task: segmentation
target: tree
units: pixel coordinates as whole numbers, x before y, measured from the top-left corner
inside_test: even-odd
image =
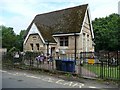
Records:
[[[120,14],[119,17],[117,21],[118,26],[116,36],[117,34],[118,42],[117,47],[119,51],[120,49]]]
[[[23,51],[23,47],[24,35],[26,30],[21,30],[20,34],[16,36],[16,40],[15,44],[16,48],[17,48],[21,51]]]
[[[120,43],[118,41],[119,36],[118,33],[120,32],[119,28],[120,30],[120,27],[117,26],[119,26],[118,23],[120,24],[120,18],[118,14],[112,14],[107,17],[103,18],[96,18],[93,22],[93,26],[95,37],[95,41],[96,45],[95,48],[97,51],[102,50],[107,50],[111,51],[116,50],[120,50],[120,47],[117,45],[120,45]]]
[[[11,50],[9,49],[15,46],[15,43],[14,43],[16,40],[16,35],[13,30],[14,29],[10,27],[0,26],[1,29],[2,27],[2,48],[8,48],[6,49]]]
[[[25,30],[21,30],[20,34],[18,35],[15,34],[12,27],[0,26],[1,30],[0,28],[0,33],[2,30],[2,48],[7,48],[8,51],[13,48],[15,48],[20,51],[23,51],[23,46],[24,36]]]

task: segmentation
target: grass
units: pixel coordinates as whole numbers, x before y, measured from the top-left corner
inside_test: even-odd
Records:
[[[120,69],[118,65],[117,67],[107,66],[108,65],[101,67],[101,65],[100,64],[96,64],[92,65],[88,64],[84,64],[84,66],[83,67],[90,71],[94,73],[100,77],[102,77],[106,79],[112,79],[119,80],[120,78]]]

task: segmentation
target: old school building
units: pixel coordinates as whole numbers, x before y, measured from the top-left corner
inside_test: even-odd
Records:
[[[86,5],[75,6],[77,7],[72,7],[65,9],[51,12],[42,14],[37,14],[30,24],[27,29],[23,45],[24,51],[41,52],[45,53],[45,55],[48,51],[50,55],[51,54],[58,52],[65,53],[74,53],[76,49],[76,53],[91,51],[94,51],[94,47],[93,42],[94,36],[91,19],[89,11],[88,4],[84,4]]]

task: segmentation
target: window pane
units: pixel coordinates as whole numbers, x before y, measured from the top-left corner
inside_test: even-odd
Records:
[[[68,37],[60,37],[60,46],[68,46]]]
[[[83,33],[83,36],[85,36],[85,33]]]
[[[68,39],[68,37],[65,37],[65,39]]]
[[[87,38],[89,38],[89,35],[87,35]]]
[[[39,44],[36,44],[37,48],[38,51],[39,49]]]
[[[60,40],[63,40],[65,38],[61,37],[60,36]]]
[[[33,44],[32,43],[30,44],[32,51],[33,49]]]
[[[68,41],[65,41],[65,46],[68,46]]]
[[[65,37],[65,46],[68,46],[68,37]]]
[[[63,46],[63,41],[60,41],[60,46]]]

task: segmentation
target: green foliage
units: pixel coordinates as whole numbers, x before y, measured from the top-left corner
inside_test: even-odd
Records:
[[[0,35],[0,38],[3,38],[1,39],[2,41],[2,48],[7,48],[8,51],[14,48],[16,48],[16,50],[18,50],[22,51],[23,49],[23,39],[25,31],[26,30],[21,30],[20,35],[16,35],[13,30],[13,28],[4,26],[2,26],[4,25],[0,26],[0,33],[2,33],[2,35]]]
[[[21,51],[23,51],[23,44],[24,38],[25,30],[21,30],[20,34],[16,36],[16,40],[17,39],[15,43],[16,48],[17,48]]]
[[[15,51],[19,51],[16,47],[12,47],[8,52],[11,53]]]
[[[65,76],[69,78],[73,76],[72,75],[71,73],[66,73]]]
[[[96,45],[95,47],[96,51],[101,50],[107,50],[109,51],[120,50],[120,46],[119,46],[120,44],[118,38],[119,40],[120,32],[120,16],[117,14],[112,14],[107,17],[103,18],[98,18],[98,19],[96,18],[93,22],[93,26],[95,37],[95,41]]]
[[[2,46],[3,48],[7,48],[8,50],[16,45],[15,44],[14,42],[16,41],[16,36],[13,30],[13,28],[9,27],[1,26],[2,28]]]

